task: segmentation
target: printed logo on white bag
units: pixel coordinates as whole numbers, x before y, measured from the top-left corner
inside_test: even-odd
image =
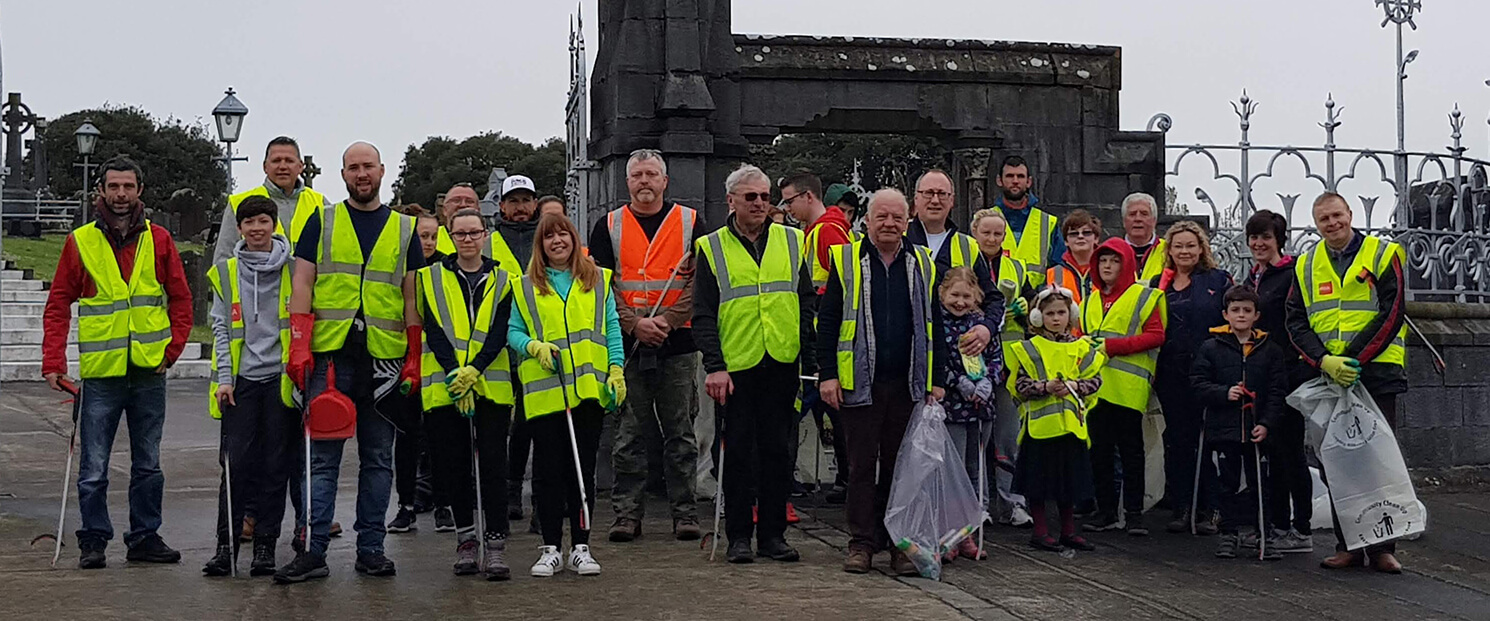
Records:
[[[1364,508],[1354,519],[1355,524],[1362,527],[1357,536],[1362,543],[1371,543],[1395,538],[1412,530],[1414,526],[1410,516],[1408,507],[1390,500],[1382,500],[1371,504]],[[1375,538],[1369,541],[1365,534],[1367,528]]]
[[[1379,422],[1377,417],[1359,403],[1352,403],[1350,407],[1338,409],[1332,414],[1328,430],[1333,440],[1340,445],[1348,449],[1358,448],[1367,444],[1377,435]]]

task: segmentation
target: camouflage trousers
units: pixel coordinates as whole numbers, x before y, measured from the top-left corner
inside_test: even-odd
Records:
[[[616,517],[641,520],[645,509],[645,489],[648,476],[647,448],[644,425],[659,426],[663,441],[663,469],[673,518],[696,518],[694,482],[698,450],[693,427],[698,410],[698,353],[687,353],[657,359],[654,369],[643,370],[636,359],[627,360],[625,372],[628,395],[619,415],[612,458],[615,477],[612,499]]]

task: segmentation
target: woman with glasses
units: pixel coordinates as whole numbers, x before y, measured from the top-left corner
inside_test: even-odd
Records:
[[[1060,263],[1047,269],[1046,276],[1046,283],[1064,288],[1073,293],[1075,303],[1079,305],[1092,286],[1091,278],[1094,254],[1103,237],[1103,230],[1101,222],[1085,209],[1073,209],[1061,224],[1061,233],[1067,244],[1067,251],[1062,255]]]

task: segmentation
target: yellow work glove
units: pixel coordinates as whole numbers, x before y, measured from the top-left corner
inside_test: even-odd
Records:
[[[1015,297],[1009,300],[1007,308],[1012,317],[1022,320],[1026,319],[1028,315],[1028,304],[1021,298]]]
[[[537,361],[545,371],[554,372],[557,367],[558,360],[557,359],[560,351],[559,347],[553,344],[536,340],[531,340],[526,347],[526,353]]]
[[[1320,367],[1332,380],[1343,386],[1349,386],[1353,384],[1359,379],[1360,371],[1360,363],[1354,359],[1342,356],[1326,355],[1322,359]]]
[[[464,395],[456,399],[455,404],[459,413],[464,417],[470,418],[474,416],[475,412],[475,407],[476,395],[474,391],[467,391]]]
[[[613,364],[609,367],[606,384],[611,393],[614,403],[618,405],[625,401],[627,390],[624,375],[624,371],[621,366]]]
[[[447,379],[447,387],[452,397],[457,400],[463,398],[475,385],[480,378],[480,373],[472,366],[467,365],[459,368],[451,375]]]

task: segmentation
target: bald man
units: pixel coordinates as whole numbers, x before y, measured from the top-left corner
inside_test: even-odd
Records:
[[[392,576],[395,564],[384,555],[385,517],[389,503],[393,476],[392,458],[395,429],[390,420],[394,407],[381,414],[377,411],[379,401],[395,391],[416,395],[420,384],[421,323],[415,308],[415,271],[423,267],[423,256],[413,217],[394,213],[380,201],[379,193],[385,169],[375,146],[359,141],[344,152],[342,174],[349,198],[309,217],[294,251],[296,264],[290,301],[291,343],[286,372],[312,403],[309,416],[311,492],[309,541],[306,550],[275,573],[276,583],[294,583],[330,575],[325,559],[333,519],[343,447],[354,424],[359,465],[355,528],[357,532],[356,571],[375,576]],[[334,392],[317,401],[327,391],[328,367],[334,365],[335,390],[349,397],[355,411],[336,406]]]

